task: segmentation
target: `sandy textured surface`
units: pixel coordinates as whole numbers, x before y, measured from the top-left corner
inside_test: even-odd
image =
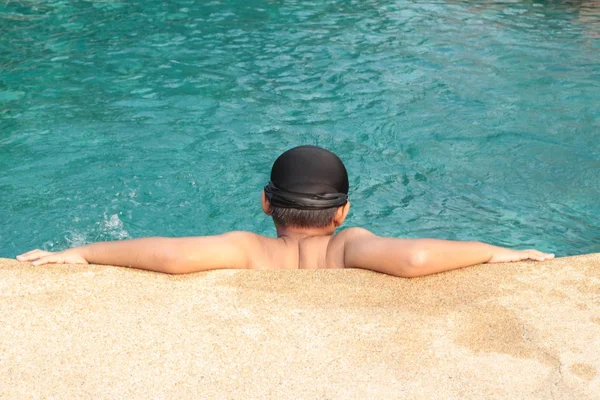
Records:
[[[408,280],[357,270],[285,271],[217,271],[177,277],[141,271],[102,266],[53,266],[36,267],[0,258],[0,398],[296,398],[475,398],[600,399],[600,254],[557,259],[543,264],[525,263],[481,266],[430,277]]]

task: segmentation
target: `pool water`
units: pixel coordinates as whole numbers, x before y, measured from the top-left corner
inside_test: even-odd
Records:
[[[259,196],[274,159],[287,148],[313,143],[335,151],[346,163],[350,174],[352,210],[347,226],[364,226],[381,235],[477,240],[518,248],[536,247],[562,256],[600,251],[600,3],[592,1],[299,1],[109,1],[21,0],[0,3],[0,256],[9,257],[35,247],[57,250],[94,241],[161,235],[176,236],[211,234],[232,230],[249,230],[273,236],[272,222],[260,212]]]

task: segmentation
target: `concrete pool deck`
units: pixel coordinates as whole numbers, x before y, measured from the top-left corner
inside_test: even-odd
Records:
[[[176,276],[105,266],[77,266],[61,265],[37,267],[0,258],[0,398],[345,398],[480,398],[599,399],[600,391],[600,253],[537,263],[526,262],[480,266],[423,278],[409,280],[358,270],[240,271],[227,270]]]

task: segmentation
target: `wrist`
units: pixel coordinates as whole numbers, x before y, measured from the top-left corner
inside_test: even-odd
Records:
[[[84,247],[79,247],[68,249],[64,251],[65,255],[72,256],[78,258],[87,263],[89,262],[86,252],[86,246],[82,246]]]
[[[491,263],[495,262],[498,257],[499,257],[507,251],[507,249],[498,246],[488,245],[490,249],[489,253],[489,257],[487,261],[485,262],[490,263]]]

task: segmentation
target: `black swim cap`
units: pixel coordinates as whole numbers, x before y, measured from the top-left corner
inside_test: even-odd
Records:
[[[332,208],[341,206],[347,203],[349,186],[346,168],[338,156],[327,150],[314,146],[301,146],[289,150],[280,155],[273,165],[271,173],[271,180],[264,189],[270,203],[276,207],[312,210]]]

